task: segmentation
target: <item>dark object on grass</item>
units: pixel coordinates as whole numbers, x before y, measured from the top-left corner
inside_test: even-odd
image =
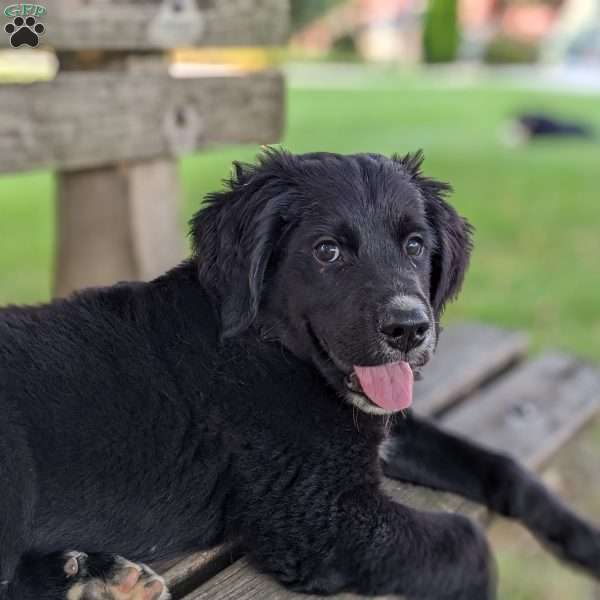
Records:
[[[345,156],[318,152],[299,156],[268,150],[255,165],[238,165],[226,191],[210,195],[207,207],[192,219],[193,257],[156,280],[88,290],[40,307],[6,308],[0,315],[0,598],[13,600],[164,599],[164,583],[150,571],[136,568],[114,554],[148,562],[237,540],[253,564],[293,589],[314,593],[350,591],[366,595],[403,594],[412,598],[444,600],[487,600],[494,597],[494,572],[484,534],[470,519],[457,514],[421,512],[391,501],[381,490],[382,475],[459,493],[521,522],[562,557],[596,574],[600,573],[600,532],[570,510],[515,461],[443,432],[415,416],[390,418],[411,403],[412,373],[427,363],[436,345],[443,306],[458,293],[469,260],[471,228],[445,200],[450,187],[421,174],[421,154],[389,158],[372,154]]]
[[[514,124],[515,128],[525,140],[535,138],[568,137],[594,138],[594,133],[591,127],[585,124],[579,122],[562,119],[545,113],[524,113],[516,117]]]

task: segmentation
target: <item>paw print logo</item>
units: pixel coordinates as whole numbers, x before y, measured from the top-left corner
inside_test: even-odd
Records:
[[[30,16],[25,19],[20,16],[14,18],[12,23],[6,23],[5,30],[10,36],[10,42],[12,46],[16,48],[22,45],[27,45],[33,48],[37,47],[39,40],[39,36],[43,34],[45,30],[44,25],[36,20],[34,16]]]

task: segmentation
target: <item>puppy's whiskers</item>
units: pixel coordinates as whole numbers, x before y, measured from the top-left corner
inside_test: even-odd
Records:
[[[358,432],[360,432],[359,424],[358,423],[358,419],[356,411],[357,410],[355,406],[353,405],[352,404],[352,408],[353,422],[355,427]]]
[[[391,429],[391,425],[393,418],[393,416],[394,415],[390,414],[385,417],[384,430],[384,432],[386,436],[390,433]]]

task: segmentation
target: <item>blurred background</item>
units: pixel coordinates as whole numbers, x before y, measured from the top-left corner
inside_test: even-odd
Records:
[[[600,0],[293,0],[291,4],[291,38],[286,48],[184,49],[170,53],[175,75],[209,67],[252,71],[278,66],[286,73],[286,121],[282,145],[294,152],[315,151],[401,153],[424,149],[426,173],[452,183],[454,204],[476,227],[475,251],[463,294],[447,312],[446,320],[475,320],[527,331],[532,335],[534,352],[558,347],[600,364],[600,14]],[[56,184],[52,171],[0,175],[0,304],[42,302],[51,298],[54,262]],[[554,600],[595,598],[591,582],[552,559],[519,527],[498,521],[490,532],[500,563],[501,598]],[[568,447],[543,475],[562,495],[594,518],[600,521],[600,472],[579,456],[600,457],[600,425],[597,421],[575,447]],[[219,188],[233,160],[252,160],[259,147],[234,145],[206,150],[182,158],[179,165],[183,190],[180,223],[182,233],[191,214],[200,206],[205,193]],[[20,49],[0,51],[0,83],[53,78],[57,63],[51,49]]]

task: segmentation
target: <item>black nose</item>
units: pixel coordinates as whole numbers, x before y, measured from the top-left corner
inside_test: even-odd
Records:
[[[430,322],[425,312],[419,309],[407,310],[396,309],[389,312],[380,329],[385,336],[388,343],[395,348],[407,352],[423,343],[427,335],[430,328]]]

